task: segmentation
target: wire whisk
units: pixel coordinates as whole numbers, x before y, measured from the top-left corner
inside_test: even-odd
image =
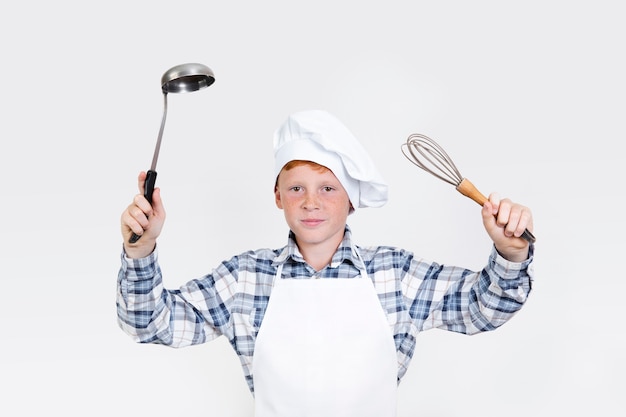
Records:
[[[411,134],[402,146],[402,151],[405,157],[411,162],[423,170],[440,179],[454,186],[462,194],[470,198],[482,206],[488,200],[468,179],[463,177],[451,158],[440,145],[430,138],[421,134]],[[533,244],[536,239],[532,233],[526,229],[521,237]]]

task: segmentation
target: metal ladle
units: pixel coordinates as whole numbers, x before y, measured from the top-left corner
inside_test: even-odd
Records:
[[[164,100],[164,107],[162,119],[153,157],[150,169],[147,174],[144,184],[144,197],[151,203],[157,175],[156,166],[159,154],[167,113],[167,97],[168,93],[176,93],[193,92],[210,86],[216,81],[212,70],[208,67],[202,64],[196,63],[187,63],[172,67],[164,73],[161,79],[161,84]],[[134,243],[138,241],[141,236],[133,233],[129,240],[129,243]]]

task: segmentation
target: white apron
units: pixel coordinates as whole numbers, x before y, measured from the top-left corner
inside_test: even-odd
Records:
[[[349,279],[281,279],[282,263],[274,280],[274,287],[257,337],[253,359],[253,374],[255,390],[255,417],[396,417],[397,357],[392,333],[372,282],[363,269],[360,277]]]

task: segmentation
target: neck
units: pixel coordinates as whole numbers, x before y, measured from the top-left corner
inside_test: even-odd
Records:
[[[305,261],[317,271],[322,269],[330,264],[333,257],[344,236],[340,236],[339,239],[315,244],[306,243],[302,244],[298,243],[298,247]]]
[[[310,265],[317,271],[319,271],[329,265],[332,259],[332,254],[328,255],[327,253],[310,253],[305,254],[303,252],[303,256],[306,262]]]

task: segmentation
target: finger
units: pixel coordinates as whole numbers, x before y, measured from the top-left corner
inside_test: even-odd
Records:
[[[504,210],[508,213],[506,217],[503,216],[501,220],[500,218],[498,222],[504,225],[504,232],[505,236],[510,237],[514,236],[518,237],[522,234],[518,230],[520,226],[521,210],[516,206],[512,206],[507,205]],[[523,232],[523,228],[521,231]]]
[[[492,208],[491,209],[492,215],[495,215],[494,216],[498,213],[501,199],[499,193],[495,192],[494,192],[489,195],[488,201],[491,203]]]
[[[482,213],[483,218],[483,222],[493,240],[497,235],[502,235],[506,237],[512,237],[517,229],[519,221],[519,210],[516,214],[512,214],[514,205],[512,204],[511,200],[506,198],[500,200],[500,196],[496,193],[492,193],[489,197],[489,199],[484,205]]]
[[[153,191],[152,202],[152,211],[155,216],[161,216],[165,212],[162,200],[160,194],[160,188],[156,187]]]
[[[508,224],[510,219],[512,206],[511,205],[511,201],[507,199],[502,199],[499,204],[498,210],[496,215],[498,225],[503,227]]]
[[[142,228],[145,229],[149,226],[149,213],[144,212],[141,208],[135,205],[136,206],[131,206],[129,209],[129,213],[134,220],[138,223],[139,223]]]
[[[146,218],[148,218],[152,215],[153,209],[152,205],[148,201],[143,194],[136,194],[133,200],[133,205],[137,207],[144,214]]]
[[[494,209],[494,205],[488,200],[483,206],[481,213],[483,219],[483,223],[488,232],[498,227],[496,223],[496,218],[493,213]]]
[[[500,209],[497,218],[498,224],[502,226],[505,236],[510,237],[520,237],[529,226],[532,227],[532,216],[528,208],[519,204],[514,203],[508,199],[501,200]]]
[[[141,171],[138,176],[138,188],[141,195],[142,193],[142,196],[145,192],[145,182],[147,175],[148,174],[144,171]]]
[[[521,237],[525,230],[528,230],[532,232],[532,214],[528,208],[520,205],[517,205],[513,214],[516,220],[516,226],[513,232],[514,236]]]
[[[123,228],[124,235],[129,235],[132,233],[130,232],[140,235],[144,233],[144,228],[135,216],[131,212],[131,206],[122,214],[122,218],[121,220]]]

